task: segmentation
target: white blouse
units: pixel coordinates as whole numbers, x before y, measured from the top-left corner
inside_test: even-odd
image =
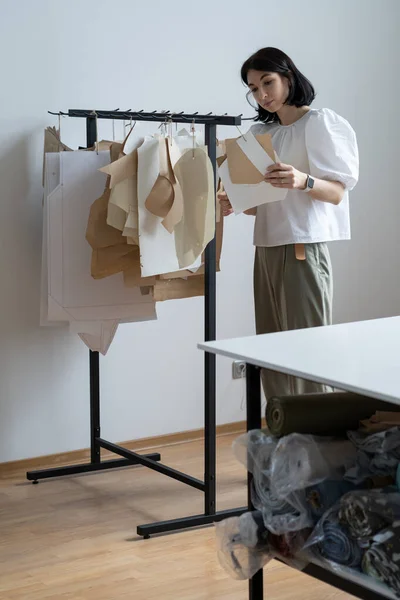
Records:
[[[290,190],[283,201],[261,205],[257,209],[254,236],[254,245],[267,247],[298,243],[311,243],[350,239],[349,190],[353,189],[358,181],[359,169],[359,159],[356,135],[349,123],[330,109],[312,109],[290,126],[283,126],[278,123],[270,124],[257,123],[250,128],[253,134],[270,133],[273,146],[281,162],[291,165],[302,172],[321,179],[341,182],[345,187],[345,193],[340,204],[336,206],[327,202],[316,200],[310,197],[308,193],[300,190]]]

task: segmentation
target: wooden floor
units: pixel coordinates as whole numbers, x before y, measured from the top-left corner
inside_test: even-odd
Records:
[[[202,512],[203,494],[141,467],[122,470],[42,482],[36,486],[24,481],[24,472],[0,481],[0,600],[43,600],[47,599],[100,600],[126,599],[139,600],[247,600],[247,582],[231,580],[218,564],[213,527],[142,540],[135,535],[138,524],[178,517]],[[265,570],[265,598],[276,600],[348,600],[350,596],[273,561]],[[219,509],[244,505],[246,497],[245,472],[232,456],[231,445],[234,436],[225,436],[218,439],[219,482],[218,487]],[[163,462],[202,479],[202,443],[198,441],[161,448]]]

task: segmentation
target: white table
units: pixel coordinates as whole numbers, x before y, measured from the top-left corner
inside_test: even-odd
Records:
[[[259,367],[300,377],[400,405],[400,316],[367,321],[226,340],[199,344],[199,348],[207,352],[246,362],[247,412],[247,430],[261,428],[261,397]],[[369,578],[352,574],[341,576],[316,562],[305,569],[307,573],[365,600],[373,600],[396,597],[392,593]],[[261,600],[263,596],[263,579],[261,570],[249,583],[249,600]],[[250,490],[251,477],[249,477],[249,507],[251,507]]]

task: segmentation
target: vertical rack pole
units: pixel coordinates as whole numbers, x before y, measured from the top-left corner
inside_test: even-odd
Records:
[[[246,364],[246,404],[247,432],[256,429],[261,429],[261,392],[260,369],[254,365]],[[263,600],[263,571],[261,568],[249,581],[249,600]],[[248,471],[248,505],[249,511],[254,510],[252,499],[252,474]]]
[[[214,354],[205,352],[205,438],[204,442],[205,446],[205,514],[210,515],[215,514],[216,510],[216,358]],[[205,341],[212,341],[216,339],[216,236],[208,245],[205,252]],[[217,173],[216,168],[216,123],[205,124],[205,141],[208,148],[208,152],[214,171],[214,189],[216,190]]]
[[[99,440],[100,436],[100,380],[99,353],[89,350],[90,385],[90,428],[91,450],[91,464],[98,464],[101,460]],[[86,118],[86,126],[87,148],[93,147],[97,139],[96,120],[94,117]]]
[[[99,353],[89,350],[90,378],[90,413],[91,445],[91,463],[96,464],[100,463],[100,446],[98,441],[100,437],[100,385],[99,362]]]

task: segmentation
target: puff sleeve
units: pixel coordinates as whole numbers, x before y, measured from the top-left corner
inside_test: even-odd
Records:
[[[359,172],[359,155],[355,132],[347,121],[333,111],[328,109],[316,110],[311,116],[306,127],[305,138],[310,170],[310,175],[317,178],[334,181],[338,181],[344,185],[347,190],[352,190],[358,182]]]

